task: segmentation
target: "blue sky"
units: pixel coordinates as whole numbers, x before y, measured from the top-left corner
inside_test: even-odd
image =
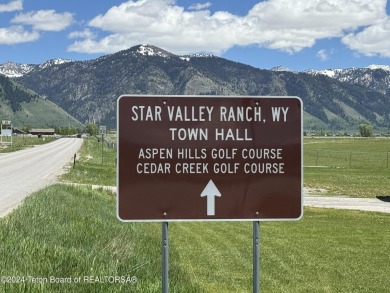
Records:
[[[0,0],[0,63],[8,62],[38,64],[52,58],[64,58],[76,60],[87,60],[122,50],[138,44],[152,44],[176,54],[209,53],[235,61],[266,69],[281,65],[295,70],[364,67],[373,64],[390,65],[390,6],[386,0],[241,0],[129,0]]]

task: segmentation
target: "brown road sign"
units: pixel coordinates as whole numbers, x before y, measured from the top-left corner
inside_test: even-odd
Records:
[[[118,100],[118,168],[117,172],[118,208],[118,217],[123,221],[163,221],[218,220],[279,220],[300,219],[302,212],[302,103],[298,97],[165,96],[164,96],[121,96]]]

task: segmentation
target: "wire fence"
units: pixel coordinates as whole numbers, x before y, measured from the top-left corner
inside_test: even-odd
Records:
[[[117,148],[117,144],[116,140],[113,140],[112,138],[105,136],[103,136],[103,140],[104,144],[106,147],[115,149]],[[98,139],[99,143],[102,138],[102,136],[100,135],[95,135],[96,139]]]
[[[390,152],[363,152],[343,151],[339,151],[323,150],[317,149],[319,150],[304,150],[304,164],[306,167],[313,166],[320,167],[318,166],[335,167],[369,167],[390,168]]]

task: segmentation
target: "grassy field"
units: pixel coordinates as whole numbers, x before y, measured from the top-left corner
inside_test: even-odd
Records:
[[[277,222],[261,223],[261,233],[260,250],[261,292],[387,292],[390,282],[388,276],[388,264],[390,260],[390,234],[388,230],[390,215],[307,208],[302,220],[298,222]],[[172,225],[172,245],[177,244],[181,265],[206,292],[251,292],[252,254],[251,250],[252,240],[252,223],[196,223],[184,224],[179,223]]]
[[[116,218],[115,209],[116,202],[113,194],[106,191],[74,186],[54,185],[29,197],[23,206],[7,217],[0,220],[0,275],[24,278],[24,283],[0,283],[0,292],[142,292],[146,293],[161,292],[161,225],[157,223],[122,223]],[[318,209],[306,209],[303,219],[297,222],[279,222],[261,223],[261,254],[260,258],[261,280],[261,292],[388,292],[390,281],[388,277],[388,265],[390,261],[390,215],[386,214]],[[252,223],[238,222],[196,223],[170,223],[170,292],[208,293],[251,292],[252,284]],[[119,276],[131,281],[123,283],[100,282],[105,276],[110,277]]]
[[[40,138],[36,137],[24,136],[15,136],[12,138],[13,142],[12,146],[2,147],[0,147],[0,153],[4,153],[17,151],[20,150],[37,145],[48,143],[55,140],[55,138],[51,137]],[[7,137],[7,141],[10,141],[9,137],[8,139]]]
[[[316,189],[325,189],[329,195],[345,195],[353,197],[367,197],[390,196],[390,139],[378,138],[379,139],[371,138],[367,139],[359,138],[304,138],[304,186]]]
[[[147,293],[161,292],[161,223],[122,223],[116,217],[116,199],[113,193],[102,190],[92,190],[87,186],[73,186],[57,184],[33,194],[15,212],[0,220],[0,276],[14,276],[0,279],[0,292],[124,292]],[[260,224],[260,280],[261,292],[387,292],[390,287],[389,269],[390,257],[390,214],[310,208],[305,208],[303,219],[295,222],[269,222]],[[252,222],[205,222],[181,223],[169,223],[170,242],[169,267],[170,292],[201,293],[252,292]],[[91,184],[115,185],[115,150],[104,148],[103,165],[101,159],[101,144],[95,139],[90,139],[83,144],[80,160],[64,179],[68,181]],[[305,167],[305,184],[311,178],[313,186],[329,186],[336,183],[326,177],[333,173],[320,173],[332,169],[335,177],[343,169],[350,178],[357,179],[357,170],[365,170],[362,166],[347,166],[341,167]],[[336,151],[367,149],[372,141],[375,152],[384,152],[386,145],[378,146],[374,140],[366,141],[366,147],[360,146],[360,141],[347,147],[341,141],[305,139],[305,150],[317,151],[328,148],[333,151],[335,144],[339,147]],[[380,172],[374,171],[372,180],[378,182],[377,176]],[[343,182],[340,189],[345,192],[348,181]],[[309,171],[319,170],[317,179]],[[305,153],[305,164],[315,164],[308,161]],[[383,166],[372,169],[385,170]],[[119,277],[119,281],[113,281],[115,277]]]
[[[85,184],[94,184],[110,186],[116,186],[116,150],[104,146],[102,152],[102,144],[94,136],[89,138],[85,139],[82,147],[79,153],[79,159],[76,164],[75,168],[71,169],[69,173],[65,174],[62,178],[64,181]]]
[[[115,196],[107,191],[92,190],[86,187],[77,187],[62,185],[54,185],[28,198],[23,206],[9,216],[0,220],[0,275],[24,278],[24,282],[14,284],[0,283],[0,292],[158,292],[160,285],[160,248],[157,225],[133,225],[119,223],[115,215]],[[177,292],[199,292],[196,290],[190,291],[192,285],[184,282],[177,285]],[[125,282],[101,282],[104,276],[116,276],[125,278]],[[179,269],[172,276],[172,280],[184,279]],[[65,283],[57,284],[50,279],[62,279]],[[76,282],[77,277],[81,277],[80,282]],[[85,277],[92,277],[93,282]],[[102,278],[97,282],[96,277]]]

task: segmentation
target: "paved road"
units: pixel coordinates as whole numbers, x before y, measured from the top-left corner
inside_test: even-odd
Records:
[[[344,209],[353,210],[357,210],[377,212],[390,213],[390,202],[387,200],[381,200],[377,198],[361,198],[339,197],[334,197],[312,196],[304,196],[304,205],[306,206],[328,208]]]
[[[63,138],[50,143],[12,153],[0,154],[0,217],[4,216],[10,212],[21,203],[23,199],[33,192],[53,183],[57,180],[57,176],[60,175],[65,165],[72,161],[74,155],[79,149],[82,143],[82,139],[72,138]]]

